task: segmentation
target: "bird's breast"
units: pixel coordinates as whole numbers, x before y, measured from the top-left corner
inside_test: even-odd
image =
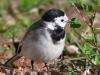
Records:
[[[49,32],[51,36],[53,43],[56,44],[61,40],[65,38],[65,30],[59,27],[59,28],[53,30],[49,30]]]
[[[26,40],[27,46],[24,42],[24,44],[22,48],[22,52],[21,50],[22,55],[24,55],[24,56],[33,60],[37,60],[36,61],[38,60],[42,61],[47,62],[54,59],[58,58],[61,54],[63,50],[65,42],[65,37],[63,38],[58,41],[56,42],[58,43],[54,43],[52,40],[51,34],[46,30],[45,32],[46,33],[42,32],[42,36],[40,33],[39,36],[38,40],[33,40],[31,39],[27,41]]]
[[[49,41],[44,41],[45,43],[44,43],[41,45],[42,47],[41,48],[40,54],[42,54],[43,59],[45,62],[48,62],[49,60],[52,60],[58,58],[61,55],[62,52],[64,47],[64,39],[60,41],[60,43],[57,44],[54,44],[55,43],[49,42]],[[47,43],[46,42],[47,42]]]
[[[43,43],[42,41],[40,45],[41,47],[41,51],[40,51],[42,55],[43,53],[43,58],[46,63],[48,61],[51,60],[58,58],[61,54],[64,48],[65,41],[65,37],[61,39],[55,44],[52,40],[52,38],[50,34],[48,32],[46,35],[47,38],[44,38],[44,39]],[[41,41],[43,40],[42,38]],[[41,46],[41,44],[42,44],[42,45]]]

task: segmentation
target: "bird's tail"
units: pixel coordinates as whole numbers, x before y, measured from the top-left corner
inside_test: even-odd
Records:
[[[18,58],[23,57],[21,55],[17,54],[15,55],[7,61],[4,65],[7,67],[11,67],[12,68],[13,67],[13,63],[14,61],[20,59]]]
[[[14,56],[7,61],[4,65],[8,67],[13,67],[13,63],[14,61],[20,59],[18,58],[22,57],[20,54],[22,45],[18,42],[16,42],[15,44],[14,42],[15,49],[16,51]]]

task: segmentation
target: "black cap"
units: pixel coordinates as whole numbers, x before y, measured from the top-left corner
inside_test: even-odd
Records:
[[[49,21],[54,21],[54,18],[62,16],[64,16],[64,12],[62,10],[56,9],[51,9],[47,11],[47,13],[46,11],[42,17],[43,20],[46,21],[51,22]]]

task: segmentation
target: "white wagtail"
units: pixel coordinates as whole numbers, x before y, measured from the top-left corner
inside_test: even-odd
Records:
[[[56,59],[62,54],[64,48],[65,40],[66,37],[64,28],[67,23],[69,22],[68,18],[65,13],[61,10],[57,9],[51,9],[46,12],[44,14],[41,18],[40,20],[33,24],[32,25],[28,30],[25,35],[21,42],[20,43],[21,50],[19,50],[17,54],[10,60],[9,60],[5,63],[7,64],[11,61],[16,60],[14,59],[22,56],[26,56],[25,57],[30,59],[34,61],[41,61],[46,63],[51,60]]]

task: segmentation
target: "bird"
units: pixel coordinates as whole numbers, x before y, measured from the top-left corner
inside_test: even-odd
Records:
[[[20,42],[19,46],[20,50],[19,48],[18,50],[14,57],[13,57],[4,64],[6,64],[10,63],[16,59],[22,56],[26,56],[25,57],[30,59],[34,61],[38,61],[41,62],[41,61],[46,63],[50,61],[58,58],[62,53],[64,48],[65,42],[66,36],[67,38],[65,31],[65,27],[69,22],[69,20],[65,12],[59,9],[55,8],[50,8],[52,9],[49,9],[44,13],[40,19],[41,20],[39,20],[32,24],[29,28]]]

